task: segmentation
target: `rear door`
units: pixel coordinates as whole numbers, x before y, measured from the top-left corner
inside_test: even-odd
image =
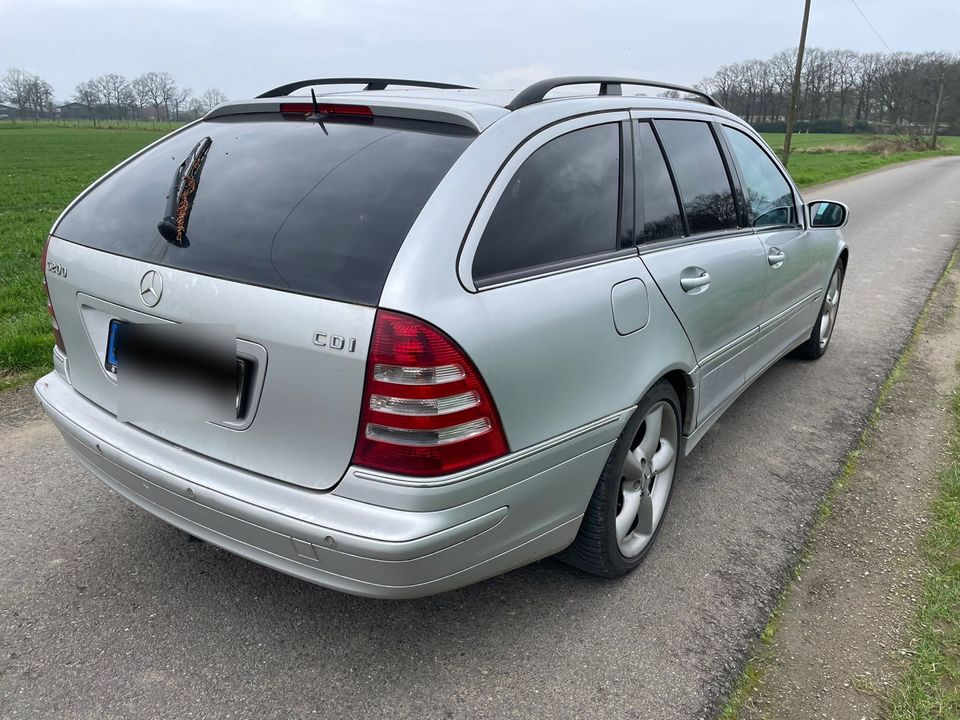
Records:
[[[702,422],[745,383],[747,369],[754,361],[767,264],[761,243],[750,228],[745,226],[733,189],[732,179],[718,145],[715,126],[705,121],[681,119],[660,119],[636,123],[638,195],[640,204],[640,252],[643,260],[686,331],[701,369],[700,399],[697,422]]]
[[[809,334],[822,290],[820,281],[825,271],[817,247],[803,227],[798,210],[797,199],[790,184],[768,150],[742,130],[722,124],[722,131],[742,184],[748,218],[763,245],[767,261],[766,291],[762,307],[756,362],[748,373],[752,375],[760,372],[792,346],[798,337]]]
[[[327,116],[322,125],[302,115],[260,114],[220,118],[187,127],[121,167],[79,200],[54,228],[48,256],[68,269],[65,276],[49,278],[52,300],[65,342],[70,380],[77,391],[111,413],[117,410],[117,377],[105,363],[110,322],[229,324],[236,331],[237,356],[248,370],[237,418],[221,423],[145,421],[134,424],[179,446],[270,477],[315,488],[331,487],[348,467],[355,442],[365,362],[376,306],[395,255],[426,200],[474,136],[440,123],[368,117],[352,119]],[[199,148],[207,148],[186,206],[167,198],[179,166]],[[172,208],[183,233],[169,241],[158,230],[158,223]]]
[[[479,290],[468,304],[480,327],[489,327],[479,363],[495,398],[513,448],[527,447],[623,409],[625,403],[641,396],[652,373],[661,371],[664,356],[692,364],[689,348],[639,258],[634,245],[632,138],[627,111],[569,119],[546,128],[522,144],[505,164],[478,211],[461,256],[461,275]]]

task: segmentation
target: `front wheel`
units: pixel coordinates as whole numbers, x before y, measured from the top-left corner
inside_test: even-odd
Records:
[[[661,380],[644,396],[613,449],[593,493],[576,539],[559,557],[574,566],[603,577],[617,577],[625,574],[640,564],[655,542],[672,495],[673,483],[679,461],[681,429],[678,397],[669,382]]]
[[[818,359],[825,353],[833,333],[838,312],[843,282],[843,267],[842,262],[838,261],[833,273],[822,303],[820,312],[808,339],[793,352],[796,356],[807,359]]]

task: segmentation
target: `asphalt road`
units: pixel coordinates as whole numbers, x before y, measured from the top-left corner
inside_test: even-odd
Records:
[[[852,256],[838,323],[829,353],[817,364],[785,359],[738,401],[686,461],[660,544],[636,573],[620,581],[599,581],[551,559],[460,591],[413,602],[380,602],[337,594],[276,573],[205,544],[185,542],[184,536],[111,493],[73,461],[53,427],[36,413],[31,396],[18,391],[0,399],[0,717],[212,717],[451,718],[710,718],[780,590],[823,494],[863,426],[883,378],[901,349],[916,317],[960,236],[960,158],[944,158],[900,166],[808,193],[848,202],[854,216],[846,233]]]

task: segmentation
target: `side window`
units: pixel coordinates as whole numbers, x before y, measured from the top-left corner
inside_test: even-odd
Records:
[[[729,179],[715,139],[709,126],[706,122],[681,120],[656,120],[656,127],[663,142],[665,151],[675,176],[691,234],[737,228],[737,213]]]
[[[636,123],[638,156],[638,173],[639,185],[637,192],[639,201],[638,209],[642,222],[642,228],[639,233],[639,242],[644,243],[683,235],[683,226],[676,194],[659,144],[648,121]]]
[[[620,190],[620,127],[618,123],[609,123],[573,131],[552,140],[537,150],[522,164],[505,189],[483,233],[473,261],[473,276],[478,279],[606,251],[617,249]]]
[[[774,163],[755,141],[744,133],[725,126],[723,130],[743,175],[743,182],[751,212],[753,226],[763,226],[797,224],[797,217],[793,194],[790,186]]]

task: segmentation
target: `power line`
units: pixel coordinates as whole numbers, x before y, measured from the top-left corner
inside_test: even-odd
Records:
[[[891,48],[879,33],[867,17],[857,1],[858,0],[851,0],[853,4],[856,8],[866,23],[884,46],[892,53],[894,52]]]

